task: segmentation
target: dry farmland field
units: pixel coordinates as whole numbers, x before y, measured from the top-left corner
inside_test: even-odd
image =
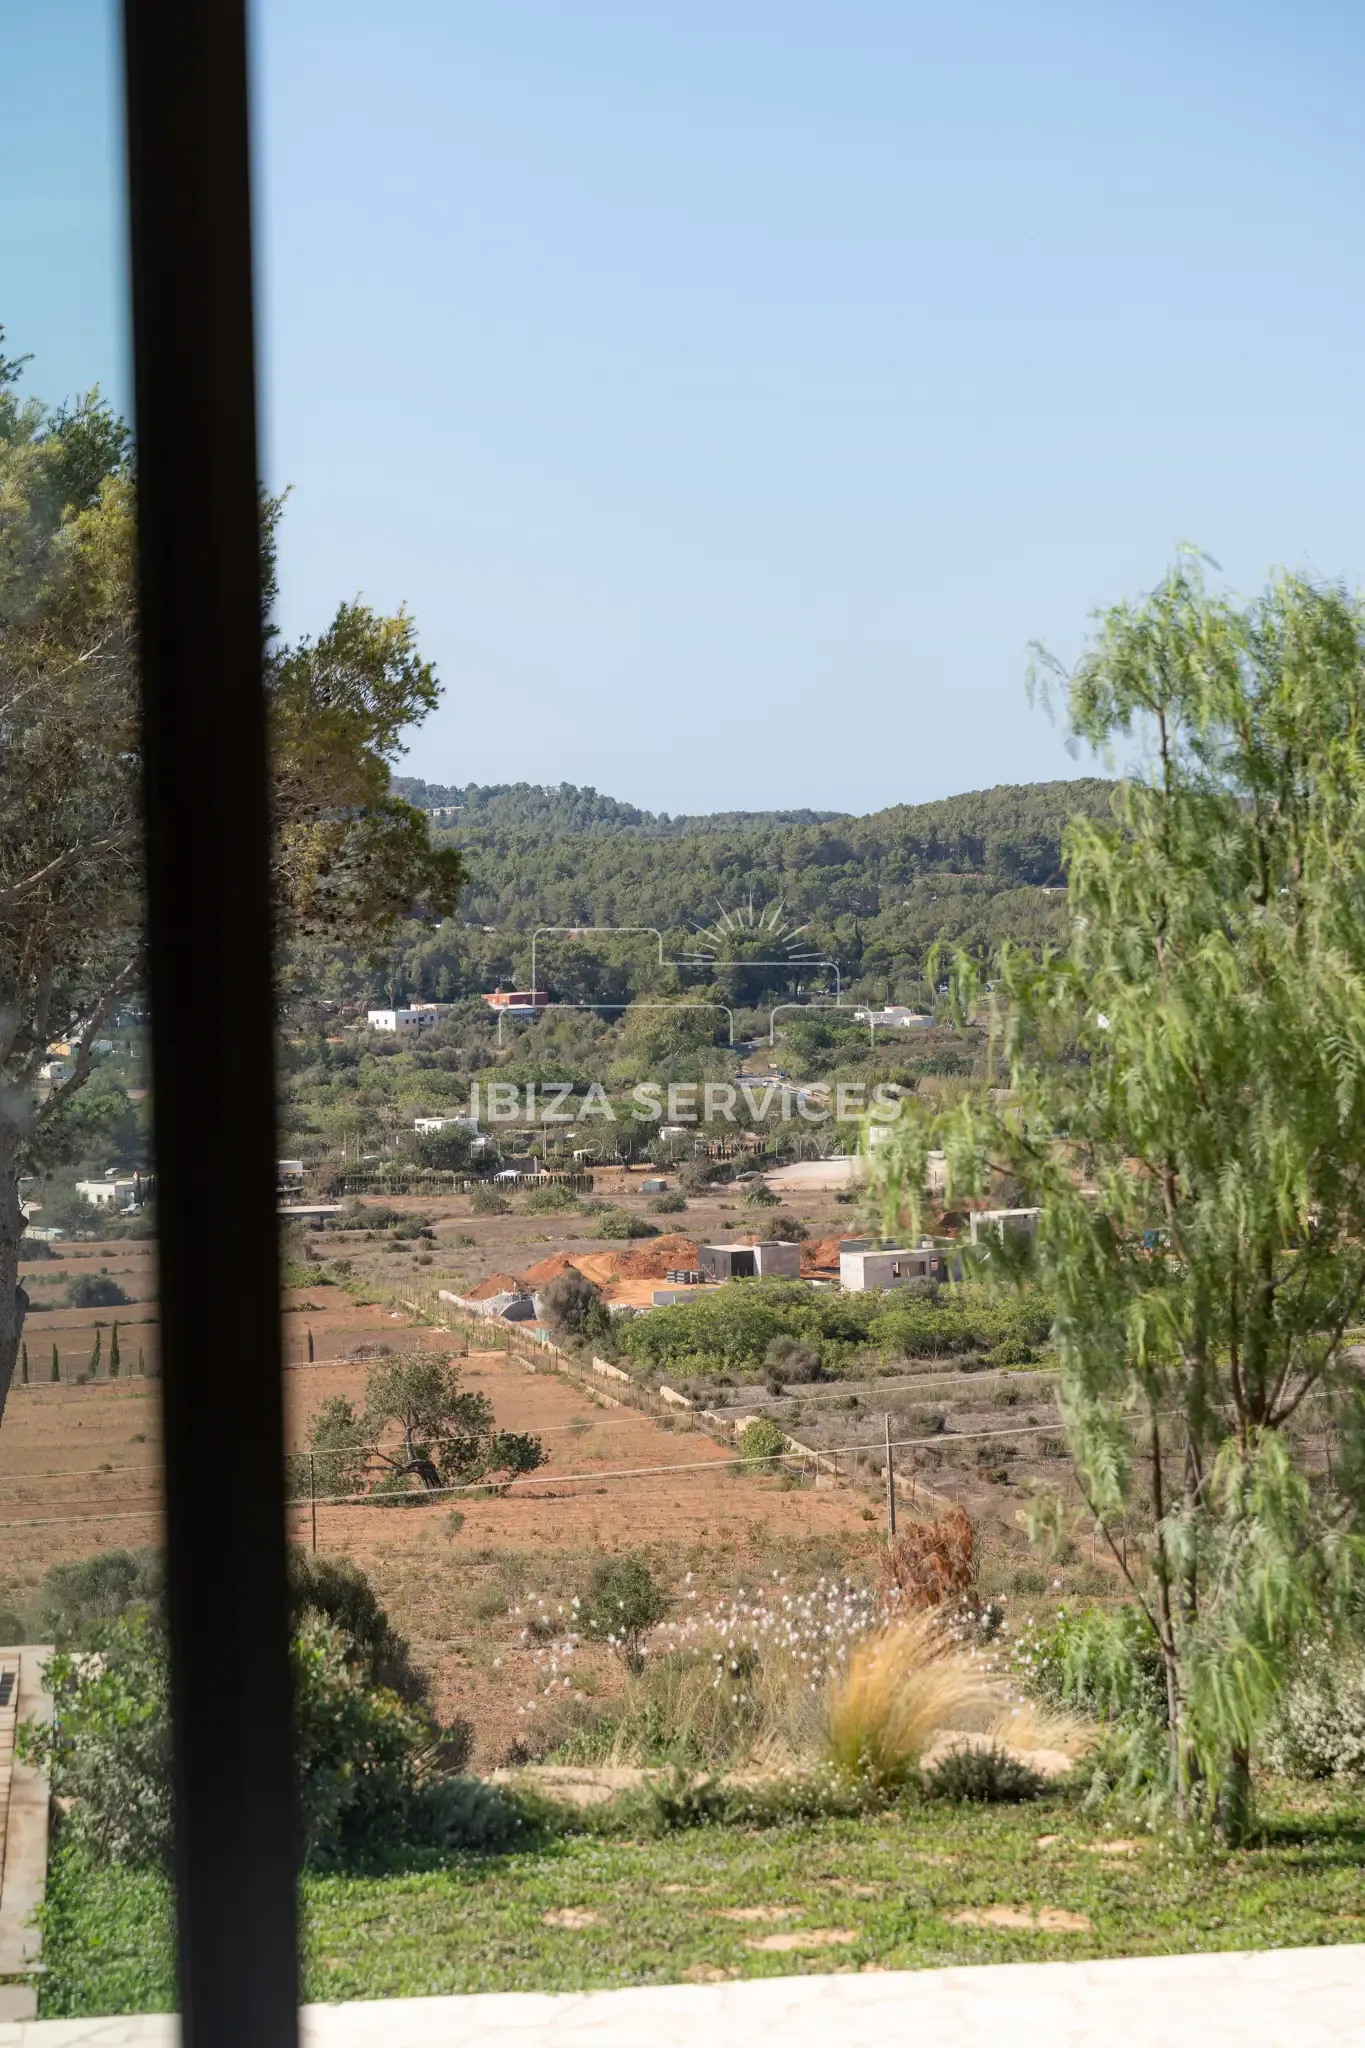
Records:
[[[825,1573],[870,1574],[881,1518],[872,1491],[785,1486],[780,1478],[736,1472],[730,1452],[704,1432],[612,1405],[553,1372],[535,1371],[502,1350],[464,1354],[466,1338],[422,1325],[390,1300],[361,1302],[334,1285],[287,1290],[285,1308],[287,1442],[292,1451],[306,1452],[309,1421],[322,1403],[338,1394],[362,1406],[367,1375],[380,1348],[454,1351],[470,1388],[490,1396],[498,1428],[540,1436],[548,1453],[544,1469],[507,1492],[405,1507],[319,1504],[316,1516],[318,1551],[349,1558],[363,1568],[432,1681],[435,1710],[473,1723],[480,1766],[496,1765],[526,1731],[526,1708],[536,1698],[537,1666],[515,1609],[545,1598],[551,1612],[580,1588],[597,1557],[642,1549],[665,1582],[689,1585],[701,1598],[724,1597],[761,1572],[782,1571],[804,1582]],[[0,1435],[0,1515],[8,1558],[0,1594],[12,1604],[29,1599],[49,1567],[113,1547],[135,1548],[160,1541],[160,1419],[154,1320],[124,1325],[124,1310],[54,1311],[29,1325],[30,1384],[15,1385]],[[107,1268],[130,1296],[152,1290],[153,1248],[111,1243],[41,1263],[42,1273]],[[60,1328],[64,1379],[59,1385],[37,1375],[47,1330]],[[609,1689],[618,1681],[613,1661],[605,1652],[584,1666],[587,1685]],[[123,1374],[112,1382],[106,1376],[109,1329],[118,1313]],[[146,1376],[128,1376],[130,1353],[124,1327],[140,1331]],[[103,1325],[104,1370],[83,1385],[97,1322]],[[312,1542],[312,1515],[307,1501],[290,1510],[295,1539]],[[309,1332],[316,1360],[303,1362]]]

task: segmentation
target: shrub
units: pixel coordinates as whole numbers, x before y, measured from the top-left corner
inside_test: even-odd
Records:
[[[1365,1780],[1365,1648],[1356,1642],[1340,1649],[1323,1642],[1308,1651],[1286,1686],[1265,1737],[1263,1754],[1273,1769],[1301,1777]]]
[[[588,1341],[604,1339],[610,1335],[610,1316],[602,1301],[600,1291],[585,1275],[570,1267],[551,1281],[541,1296],[543,1316],[553,1331],[561,1337],[582,1339]]]
[[[771,1218],[771,1228],[773,1236],[780,1241],[801,1243],[810,1236],[809,1226],[803,1221],[788,1212]]]
[[[471,1196],[471,1209],[473,1214],[483,1216],[506,1214],[510,1209],[510,1204],[505,1197],[492,1187],[481,1186],[474,1189]]]
[[[1046,1787],[1036,1772],[994,1744],[981,1749],[964,1743],[954,1747],[921,1774],[921,1788],[925,1797],[977,1803],[1016,1802],[1039,1797]]]
[[[428,1717],[387,1688],[371,1684],[343,1631],[310,1611],[293,1637],[296,1757],[307,1861],[315,1865],[347,1867],[398,1855],[412,1849],[503,1848],[524,1825],[516,1804],[492,1788],[446,1776],[443,1766],[452,1749]],[[46,1669],[56,1711],[51,1728],[24,1727],[20,1754],[50,1768],[64,1835],[102,1862],[148,1864],[166,1857],[171,1838],[170,1739],[164,1638],[149,1616],[127,1613],[101,1632],[98,1656],[58,1651]]]
[[[1111,1610],[1091,1607],[1060,1615],[1046,1630],[1024,1629],[1016,1643],[1015,1661],[1039,1696],[1050,1703],[1072,1707],[1101,1720],[1127,1725],[1166,1723],[1167,1709],[1163,1669],[1152,1631],[1137,1608],[1127,1605]]]
[[[100,1274],[82,1274],[72,1277],[67,1283],[67,1301],[69,1306],[77,1308],[111,1307],[129,1304],[130,1298],[120,1285],[109,1276]]]
[[[49,1768],[65,1836],[102,1862],[148,1864],[167,1855],[171,1835],[170,1735],[164,1638],[149,1615],[128,1613],[94,1633],[98,1655],[59,1650],[45,1668],[45,1682],[54,1699],[54,1721],[47,1729],[25,1723],[15,1753]]]
[[[688,1207],[685,1193],[676,1190],[665,1192],[652,1198],[648,1204],[650,1214],[675,1214],[684,1212]]]
[[[636,1552],[619,1559],[601,1561],[594,1567],[580,1605],[580,1624],[585,1636],[606,1641],[620,1652],[628,1669],[637,1671],[642,1667],[644,1638],[667,1614],[671,1600],[654,1578],[646,1560]]]
[[[526,1214],[551,1214],[574,1209],[577,1205],[573,1192],[561,1183],[553,1183],[543,1188],[533,1189],[521,1205]]]
[[[394,1628],[364,1572],[349,1560],[313,1554],[299,1546],[291,1546],[289,1562],[291,1610],[296,1626],[311,1612],[340,1630],[344,1638],[346,1660],[364,1673],[367,1683],[387,1687],[412,1706],[427,1700],[429,1685],[426,1675],[412,1665],[409,1643]]]
[[[774,1208],[780,1206],[780,1197],[760,1179],[746,1187],[741,1199],[744,1206],[752,1208]]]
[[[608,1207],[601,1214],[594,1234],[601,1239],[622,1240],[654,1237],[659,1234],[656,1228],[637,1215],[619,1208]]]
[[[767,1470],[777,1469],[780,1460],[790,1449],[786,1434],[767,1417],[755,1417],[746,1424],[738,1437],[738,1449],[746,1464],[752,1467]]]
[[[972,1592],[978,1569],[972,1523],[961,1506],[956,1506],[940,1520],[905,1523],[884,1554],[883,1572],[906,1606],[913,1609],[932,1608],[960,1600]]]
[[[386,1688],[369,1685],[348,1658],[345,1636],[317,1615],[309,1615],[294,1638],[296,1752],[305,1829],[305,1858],[315,1866],[352,1867],[412,1849],[501,1848],[517,1833],[521,1818],[511,1800],[478,1782],[453,1782],[433,1771],[433,1728],[429,1721]]]
[[[764,1356],[765,1376],[779,1386],[791,1384],[810,1384],[821,1378],[821,1360],[818,1348],[809,1342],[787,1334],[783,1334],[771,1339]]]
[[[954,1653],[936,1617],[926,1614],[894,1622],[852,1648],[844,1671],[831,1682],[826,1704],[826,1744],[829,1760],[841,1778],[889,1790],[905,1784],[916,1772],[921,1754],[938,1733],[957,1724],[982,1701],[984,1682],[980,1674]]]
[[[132,1610],[159,1622],[164,1598],[164,1576],[161,1552],[150,1548],[132,1552],[125,1549],[109,1550],[73,1563],[54,1566],[46,1572],[37,1600],[37,1624],[41,1639],[51,1639],[60,1650],[91,1648],[103,1630]]]

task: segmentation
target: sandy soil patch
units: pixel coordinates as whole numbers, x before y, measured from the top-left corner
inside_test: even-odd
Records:
[[[1037,1908],[1001,1904],[978,1908],[965,1908],[946,1916],[951,1924],[1039,1932],[1056,1932],[1060,1931],[1091,1932],[1092,1923],[1088,1916],[1055,1907]]]
[[[811,1952],[835,1946],[856,1944],[861,1938],[857,1930],[838,1928],[795,1930],[747,1940],[744,1946],[750,1950],[769,1952]]]

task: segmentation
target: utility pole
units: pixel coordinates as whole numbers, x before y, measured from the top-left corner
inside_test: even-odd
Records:
[[[885,1430],[885,1446],[888,1526],[888,1540],[894,1541],[897,1529],[894,1465],[894,1457],[891,1438],[891,1416],[888,1410],[884,1416]]]

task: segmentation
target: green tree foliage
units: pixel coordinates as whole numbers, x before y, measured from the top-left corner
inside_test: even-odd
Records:
[[[361,1413],[339,1396],[322,1405],[310,1426],[309,1441],[319,1495],[367,1492],[390,1496],[441,1490],[490,1478],[506,1479],[538,1468],[547,1457],[540,1439],[496,1428],[492,1403],[486,1395],[462,1388],[459,1370],[445,1354],[421,1352],[384,1359],[367,1376],[366,1404]]]
[[[77,1108],[111,1014],[142,980],[142,891],[135,556],[130,432],[93,391],[71,408],[55,411],[16,394],[22,361],[0,359],[0,1084],[8,1110],[0,1120],[0,1414],[12,1377],[28,1301],[16,1273],[22,1228],[16,1177],[27,1161],[66,1154],[92,1119]],[[270,713],[275,830],[273,860],[280,931],[300,944],[325,940],[365,949],[390,936],[401,917],[450,913],[465,875],[458,851],[431,843],[427,819],[388,787],[404,729],[427,715],[438,697],[433,669],[420,660],[408,616],[380,617],[358,603],[343,604],[322,636],[286,646],[268,623],[278,503],[263,506],[266,687]],[[70,1072],[44,1093],[37,1073],[57,1037],[71,1042]],[[115,1127],[128,1107],[107,1102],[105,1121]],[[110,1130],[116,1152],[129,1136]]]
[[[541,1297],[544,1317],[555,1335],[589,1344],[609,1341],[611,1336],[611,1320],[598,1288],[582,1274],[571,1267],[551,1281]]]
[[[765,1470],[775,1470],[781,1457],[790,1450],[786,1434],[767,1417],[755,1417],[746,1423],[737,1441],[737,1447],[746,1465]]]
[[[370,1678],[344,1631],[310,1608],[292,1638],[295,1709],[295,1761],[307,1861],[315,1867],[361,1867],[416,1850],[495,1849],[505,1847],[522,1826],[518,1809],[495,1789],[449,1775],[443,1764],[441,1733],[425,1713]],[[171,1843],[170,1733],[164,1636],[148,1615],[129,1612],[98,1634],[95,1658],[59,1650],[46,1669],[56,1709],[52,1728],[26,1727],[19,1746],[21,1754],[48,1767],[61,1807],[61,1829],[66,1841],[100,1861],[147,1865],[166,1859]]]
[[[1174,1795],[1186,1811],[1219,1785],[1223,1824],[1234,1837],[1245,1827],[1250,1755],[1301,1646],[1348,1596],[1361,1568],[1365,1473],[1365,1398],[1345,1340],[1365,1298],[1365,611],[1342,592],[1286,576],[1245,608],[1210,594],[1195,566],[1183,562],[1146,602],[1112,609],[1067,686],[1072,732],[1095,747],[1135,735],[1152,746],[1151,772],[1122,786],[1110,825],[1078,820],[1069,832],[1070,950],[1039,962],[1008,951],[994,972],[1013,1104],[964,1103],[945,1131],[953,1189],[968,1193],[1003,1169],[1044,1205],[1036,1262],[1055,1301],[1063,1412],[1079,1478],[1100,1527],[1149,1528],[1148,1540],[1114,1552],[1162,1656]],[[887,1224],[917,1209],[927,1131],[910,1131],[876,1166]],[[1306,1458],[1303,1425],[1335,1432],[1331,1478]],[[963,1001],[984,1000],[971,969],[958,963]],[[1019,1264],[1022,1246],[992,1252],[995,1269]]]
[[[67,1282],[67,1299],[70,1306],[78,1308],[109,1307],[129,1304],[129,1297],[121,1285],[110,1276],[101,1274],[77,1274]]]
[[[855,1366],[867,1352],[879,1359],[950,1356],[989,1351],[1010,1336],[1045,1342],[1054,1310],[1046,1296],[999,1300],[980,1284],[948,1288],[931,1298],[898,1293],[845,1296],[817,1293],[803,1284],[740,1280],[693,1301],[659,1309],[629,1321],[620,1336],[621,1349],[651,1369],[698,1378],[736,1371],[760,1379],[773,1340],[786,1337],[816,1352],[825,1372]]]
[[[696,924],[753,898],[757,915],[780,903],[783,926],[802,932],[796,952],[840,961],[845,982],[877,1000],[927,1001],[926,966],[932,947],[946,939],[985,959],[1004,937],[1040,942],[1065,937],[1062,879],[1061,836],[1072,815],[1107,815],[1109,784],[1092,780],[1000,788],[856,818],[775,812],[661,819],[588,791],[472,787],[441,799],[427,786],[400,780],[394,785],[417,802],[448,800],[464,805],[453,825],[471,872],[460,924],[412,934],[399,957],[407,986],[430,997],[444,974],[446,988],[467,993],[530,980],[530,933],[539,926],[652,926],[661,930],[665,956],[677,959],[698,950]],[[784,963],[763,973],[724,965],[659,969],[654,937],[593,935],[540,941],[538,978],[567,1000],[679,994],[734,1003],[834,986],[826,971],[787,960],[785,938],[761,948]],[[661,1055],[646,1051],[641,1072],[657,1071]],[[747,938],[721,950],[760,951]]]
[[[632,1553],[620,1558],[600,1560],[594,1567],[579,1606],[579,1622],[585,1636],[605,1641],[619,1652],[628,1669],[636,1672],[643,1666],[645,1637],[666,1616],[671,1602],[642,1555]]]

